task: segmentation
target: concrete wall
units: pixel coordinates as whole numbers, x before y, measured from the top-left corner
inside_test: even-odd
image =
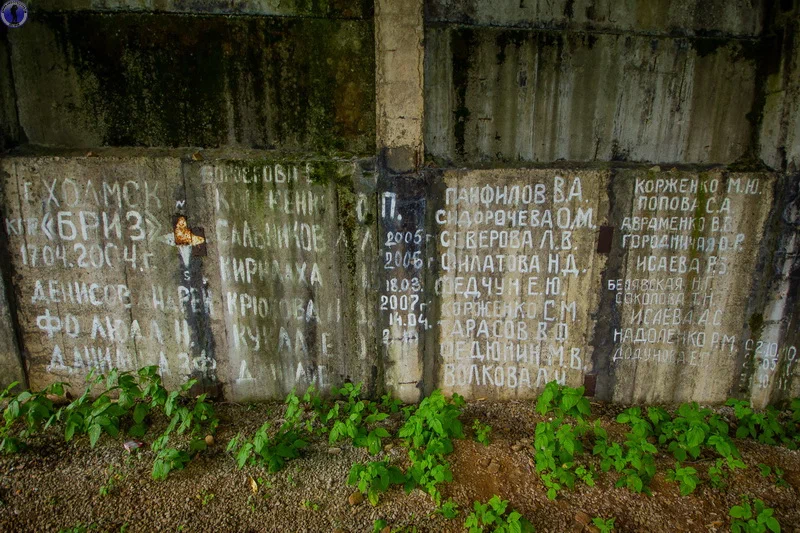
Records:
[[[432,361],[424,357],[419,369],[407,368],[403,382],[413,379],[471,397],[530,398],[551,379],[576,386],[585,384],[598,398],[627,402],[723,401],[730,396],[750,396],[760,404],[797,395],[800,391],[794,378],[798,347],[795,327],[797,304],[797,179],[774,173],[644,169],[591,170],[561,167],[544,169],[449,170],[428,175],[424,203],[405,180],[384,196],[382,205],[385,265],[386,285],[396,288],[381,305],[386,345],[416,343],[423,354],[437,353]],[[409,266],[400,270],[399,258],[410,257]],[[407,311],[403,299],[417,306]]]
[[[643,2],[632,0],[581,0],[563,1],[533,0],[521,2],[502,1],[490,2],[475,0],[427,0],[426,4],[427,20],[437,23],[443,22],[487,26],[501,26],[564,30],[620,32],[654,35],[689,35],[755,37],[760,35],[764,27],[765,3],[749,0],[711,0],[654,0]]]
[[[36,4],[25,27],[4,33],[0,44],[2,144],[2,214],[10,262],[2,267],[9,297],[0,342],[3,381],[22,374],[35,388],[57,379],[79,385],[89,370],[157,364],[170,386],[196,376],[206,390],[237,400],[281,397],[291,389],[363,381],[373,396],[387,391],[410,402],[438,387],[470,397],[529,398],[550,380],[586,387],[598,399],[626,402],[724,401],[728,396],[747,397],[759,406],[796,396],[800,223],[800,100],[797,2],[660,0],[654,2],[441,0],[203,3],[51,0]]]
[[[368,246],[374,238],[373,177],[355,160],[305,160],[257,157],[237,159],[182,160],[179,156],[114,150],[99,157],[10,157],[1,162],[5,185],[6,224],[15,265],[13,282],[20,301],[18,308],[31,385],[39,388],[55,378],[79,385],[91,367],[106,371],[114,367],[132,369],[157,364],[166,382],[176,386],[190,376],[198,378],[205,387],[236,399],[283,396],[293,388],[314,384],[323,389],[347,379],[365,382],[374,389],[377,372],[367,354],[375,353],[372,308],[375,259]]]
[[[170,14],[58,12],[36,12],[21,31],[9,32],[20,125],[31,144],[73,147],[122,146],[239,146],[272,149],[322,151],[335,150],[371,154],[374,150],[374,55],[370,20],[260,17],[213,17]]]
[[[529,30],[445,26],[428,28],[427,82],[426,147],[430,156],[447,164],[468,165],[496,162],[518,164],[527,162],[570,161],[625,161],[698,164],[733,163],[747,154],[752,125],[747,117],[753,110],[756,87],[756,44],[745,39],[714,41],[624,34],[558,33]]]
[[[20,353],[13,322],[14,318],[12,309],[10,308],[6,291],[6,282],[0,279],[0,317],[2,317],[2,322],[0,322],[0,385],[3,389],[15,381],[20,383],[24,386],[27,385],[27,377],[20,357]]]

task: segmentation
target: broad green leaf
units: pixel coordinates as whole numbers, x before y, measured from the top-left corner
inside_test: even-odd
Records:
[[[95,423],[90,426],[88,430],[88,433],[90,441],[90,447],[94,448],[100,436],[102,431],[102,427],[98,424]]]
[[[772,531],[775,533],[780,533],[781,530],[780,525],[777,520],[773,517],[769,517],[766,522],[766,526]]]
[[[136,424],[141,424],[144,420],[149,410],[149,406],[144,403],[137,403],[134,409],[133,415],[133,419]]]

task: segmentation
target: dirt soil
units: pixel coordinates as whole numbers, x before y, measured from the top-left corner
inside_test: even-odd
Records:
[[[407,495],[401,488],[392,488],[374,508],[366,500],[354,506],[347,500],[355,489],[345,484],[352,463],[386,458],[405,468],[407,453],[399,440],[385,440],[386,448],[377,458],[370,458],[366,450],[342,443],[332,450],[323,438],[315,440],[302,456],[274,475],[253,466],[238,470],[232,457],[224,452],[227,441],[239,432],[250,435],[268,418],[278,423],[283,411],[281,404],[242,405],[222,404],[217,407],[220,423],[214,446],[180,471],[172,473],[165,482],[150,479],[153,455],[149,449],[129,455],[119,440],[104,435],[93,451],[84,437],[66,445],[57,428],[35,439],[28,450],[13,456],[0,457],[0,532],[54,531],[79,526],[91,527],[88,531],[283,532],[372,532],[374,520],[385,519],[394,531],[463,532],[464,513],[451,522],[438,515],[429,497],[418,489]],[[774,510],[784,532],[800,531],[800,510],[797,505],[800,486],[800,452],[738,439],[736,443],[748,468],[733,475],[726,490],[713,489],[706,481],[690,496],[681,497],[676,483],[666,481],[665,471],[675,465],[671,455],[660,453],[651,497],[615,487],[616,473],[601,473],[594,488],[578,483],[574,491],[563,491],[556,501],[549,501],[533,466],[532,438],[536,422],[543,419],[534,412],[534,402],[481,402],[467,404],[461,418],[466,429],[476,418],[493,426],[489,447],[475,442],[469,429],[465,440],[455,441],[455,452],[449,457],[455,480],[441,489],[445,497],[454,497],[462,510],[471,510],[473,500],[485,501],[498,493],[535,525],[537,532],[572,533],[592,530],[578,521],[589,516],[616,517],[616,532],[674,532],[729,531],[728,511],[744,493],[761,499]],[[625,429],[612,420],[625,407],[593,404],[593,411],[619,441]],[[780,487],[760,474],[758,463],[783,468],[789,487]],[[114,467],[121,477],[107,496],[99,493]],[[390,432],[396,432],[403,420],[399,413],[388,420]],[[251,491],[250,477],[263,480],[256,494]],[[698,461],[695,465],[704,477],[709,461]],[[159,427],[156,422],[147,437],[153,439]]]

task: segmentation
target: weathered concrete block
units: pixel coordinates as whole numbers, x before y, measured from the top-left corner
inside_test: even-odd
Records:
[[[3,38],[0,41],[0,150],[7,149],[15,145],[22,140],[20,137],[20,130],[17,115],[15,87],[14,89],[10,50],[7,40]]]
[[[379,277],[380,291],[378,311],[380,343],[386,387],[391,394],[408,402],[418,401],[438,386],[434,368],[438,358],[431,356],[437,345],[430,343],[429,331],[435,326],[430,310],[437,303],[430,290],[430,275],[435,272],[435,266],[426,255],[432,241],[430,200],[432,182],[420,173],[407,176],[382,175],[379,184],[378,209]]]
[[[181,159],[176,153],[111,150],[98,157],[20,156],[3,159],[5,221],[22,342],[31,385],[36,388],[59,379],[79,386],[88,370],[158,365],[169,386],[196,376],[205,388],[235,399],[276,398],[313,384],[323,390],[347,380],[365,382],[370,395],[385,389],[410,402],[438,387],[470,397],[533,398],[549,380],[586,387],[596,397],[625,402],[723,401],[729,396],[748,397],[758,406],[800,394],[797,374],[800,199],[797,180],[771,173],[567,169],[446,170],[376,180],[369,164],[352,160],[276,158],[265,152]]]
[[[187,182],[204,184],[197,191],[197,201],[207,211],[198,218],[215,222],[207,233],[210,243],[209,258],[218,270],[218,279],[209,283],[218,286],[226,331],[230,372],[228,394],[240,398],[280,398],[293,389],[314,385],[323,392],[346,381],[365,382],[365,390],[374,395],[379,386],[376,356],[375,293],[375,248],[374,176],[365,175],[354,161],[271,162],[266,161],[225,161],[195,164],[185,169]]]
[[[754,41],[660,38],[637,35],[561,33],[489,28],[457,28],[450,26],[429,26],[426,36],[426,153],[446,164],[485,164],[490,162],[623,161],[679,163],[732,163],[746,154],[750,146],[752,127],[749,116],[754,104],[757,45]]]
[[[767,361],[765,352],[758,350],[761,334],[752,317],[762,311],[754,309],[750,300],[761,283],[757,266],[769,229],[767,225],[776,197],[776,175],[711,172],[651,172],[641,171],[619,171],[609,192],[613,203],[614,249],[610,255],[602,289],[604,296],[594,336],[596,362],[601,395],[619,402],[722,402],[731,397],[768,384],[753,382],[753,369],[766,364],[777,381],[776,359]],[[781,359],[788,360],[795,347],[781,343]]]
[[[646,170],[560,169],[447,170],[410,178],[383,180],[379,200],[382,275],[380,313],[387,386],[410,399],[438,387],[470,397],[516,398],[535,397],[547,381],[586,386],[591,396],[622,402],[722,402],[730,396],[749,397],[758,406],[800,394],[796,378],[799,337],[793,326],[798,319],[798,184],[777,174]]]
[[[499,398],[534,397],[548,381],[554,380],[580,387],[592,361],[592,317],[596,311],[605,256],[595,253],[600,227],[606,225],[609,172],[545,170],[488,170],[480,171],[448,171],[443,174],[445,193],[435,212],[436,256],[439,271],[433,287],[439,313],[434,322],[439,349],[436,380],[443,389],[470,397],[489,396]]]
[[[6,294],[5,282],[0,276],[0,389],[4,389],[10,384],[15,381],[20,382],[23,386],[27,384],[26,374],[23,365],[16,337],[16,332],[13,326],[12,312]]]
[[[424,108],[423,75],[424,48],[423,0],[378,0],[376,4],[375,16],[376,80],[377,144],[383,160],[391,172],[405,173],[415,171],[422,164],[424,152],[423,145],[423,112]]]
[[[322,151],[336,150],[374,155],[375,100],[373,30],[370,21],[264,17],[204,17],[164,14],[41,13],[27,21],[24,31],[9,33],[13,54],[15,83],[20,124],[32,144],[78,147],[117,146],[232,146]]]
[[[173,386],[195,376],[206,389],[237,399],[282,397],[294,387],[302,389],[312,384],[323,390],[347,379],[362,381],[374,392],[376,384],[372,283],[374,224],[373,204],[368,199],[375,182],[355,161],[274,159],[263,153],[236,159],[182,160],[175,155],[121,152],[101,157],[16,157],[2,160],[6,212],[23,340],[33,388],[61,379],[79,387],[89,370],[131,369],[157,364],[166,383]]]
[[[97,11],[120,12],[128,11],[213,14],[293,16],[310,16],[322,18],[368,18],[372,10],[372,3],[365,0],[324,0],[320,1],[304,0],[287,1],[283,0],[242,0],[235,2],[221,0],[40,0],[32,7],[37,11]]]
[[[476,0],[426,0],[427,21],[461,23],[486,26],[527,27],[560,30],[595,30],[644,33],[654,35],[703,35],[752,37],[760,34],[763,27],[764,7],[762,3],[748,0],[649,0],[644,2],[633,0],[527,0],[523,2],[503,0],[494,1]]]

